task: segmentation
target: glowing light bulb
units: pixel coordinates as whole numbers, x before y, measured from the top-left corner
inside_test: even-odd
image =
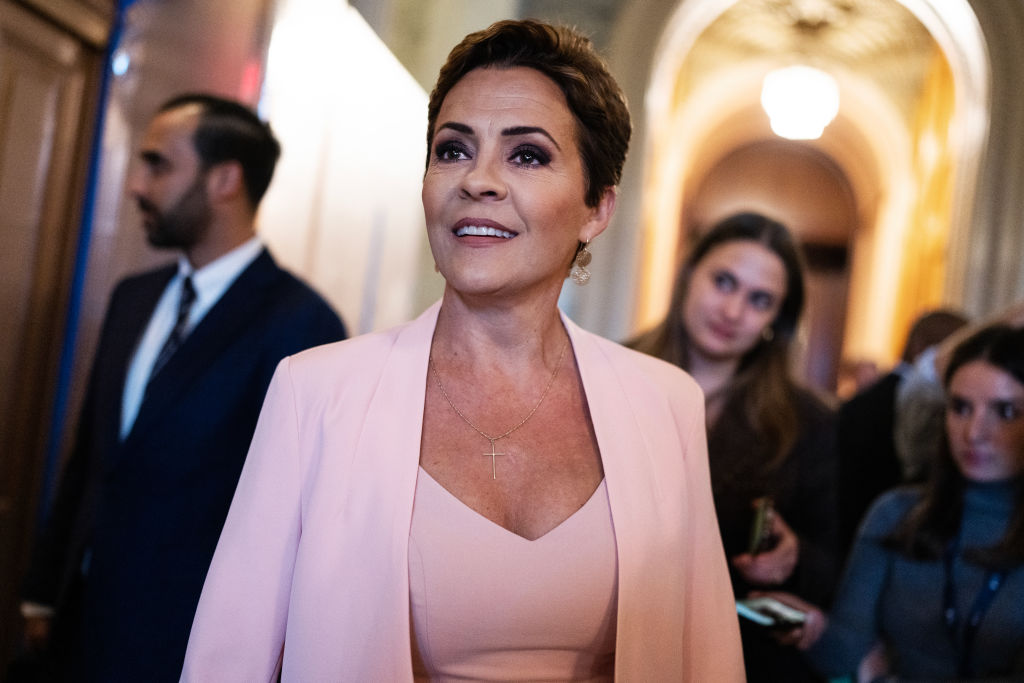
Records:
[[[765,75],[761,96],[762,106],[768,114],[773,132],[781,137],[796,140],[807,140],[819,138],[828,124],[835,118],[839,109],[839,90],[835,79],[830,75],[813,67],[798,65],[775,70]]]

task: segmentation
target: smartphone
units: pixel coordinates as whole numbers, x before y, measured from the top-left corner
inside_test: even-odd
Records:
[[[806,620],[806,613],[771,597],[757,597],[737,601],[737,614],[755,623],[770,629],[789,630],[803,625]]]
[[[770,550],[775,546],[777,540],[772,533],[772,517],[774,513],[773,501],[771,497],[764,496],[755,500],[754,505],[755,509],[750,531],[748,550],[749,554],[754,555]]]

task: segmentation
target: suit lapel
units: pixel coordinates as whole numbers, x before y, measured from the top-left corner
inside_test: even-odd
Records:
[[[104,337],[99,348],[94,373],[96,405],[104,407],[99,413],[97,438],[101,446],[101,452],[114,453],[120,441],[121,416],[124,388],[128,369],[136,347],[166,286],[177,271],[177,265],[169,265],[142,277],[124,288],[117,301],[112,301],[109,319],[105,322]]]
[[[339,583],[363,585],[346,596],[352,598],[345,610],[328,610],[332,625],[323,631],[340,634],[341,643],[364,638],[367,629],[375,630],[363,620],[353,620],[350,614],[387,615],[389,628],[376,630],[376,644],[356,659],[342,663],[353,680],[402,680],[412,668],[409,615],[409,539],[418,470],[429,352],[439,308],[436,304],[400,331],[388,355],[363,419],[361,434],[348,470],[344,503],[345,522],[338,548],[356,548],[362,558],[388,558],[385,562],[375,563],[372,572],[365,571],[350,555],[337,555]],[[378,655],[380,650],[391,653],[383,666]]]
[[[237,278],[192,331],[149,386],[132,429],[125,440],[126,444],[137,439],[185,392],[198,376],[205,372],[226,347],[237,340],[244,328],[263,311],[265,299],[281,272],[265,248],[261,253]]]
[[[654,471],[654,465],[632,403],[626,397],[631,395],[626,380],[619,375],[616,363],[600,347],[596,338],[584,331],[563,315],[563,320],[572,341],[605,472],[617,535],[620,522],[643,516],[636,508],[636,501],[658,493],[656,478],[647,475]],[[625,500],[633,501],[629,508],[623,504]]]

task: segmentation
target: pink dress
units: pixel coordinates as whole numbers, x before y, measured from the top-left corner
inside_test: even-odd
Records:
[[[616,546],[605,482],[601,483],[586,504],[558,526],[537,540],[529,541],[497,525],[470,509],[420,468],[417,481],[409,543],[409,567],[415,680],[508,680],[609,681],[613,680],[616,632],[617,590]]]
[[[313,349],[282,361],[269,388],[248,457],[202,593],[191,634],[182,680],[191,683],[268,683],[282,675],[285,683],[378,681],[411,683],[410,534],[419,466],[429,351],[439,309],[436,305],[408,325]],[[738,683],[745,681],[736,610],[709,486],[702,393],[696,383],[676,367],[597,337],[564,318],[586,395],[604,471],[617,565],[615,672],[617,681],[668,681]],[[509,604],[493,602],[498,619]]]

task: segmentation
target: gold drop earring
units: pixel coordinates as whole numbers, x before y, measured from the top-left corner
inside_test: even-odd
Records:
[[[592,254],[587,247],[589,239],[582,243],[575,256],[571,273],[571,277],[576,284],[581,286],[587,284],[591,276],[591,274],[587,267],[591,262],[592,258]]]

